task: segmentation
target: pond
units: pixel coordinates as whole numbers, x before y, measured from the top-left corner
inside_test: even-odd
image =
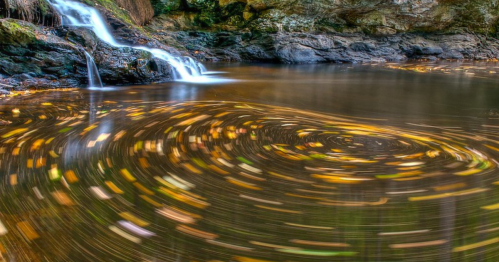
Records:
[[[33,90],[0,97],[0,223],[0,250],[6,261],[176,261],[180,262],[353,261],[497,261],[499,257],[499,102],[499,79],[496,75],[497,63],[429,63],[366,65],[313,65],[215,64],[207,66],[225,81],[215,84],[170,83],[97,89]]]

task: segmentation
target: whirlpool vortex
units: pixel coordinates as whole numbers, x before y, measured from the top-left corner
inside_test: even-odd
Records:
[[[225,261],[251,262],[272,261],[425,261],[476,261],[493,261],[498,258],[499,238],[497,226],[499,206],[497,168],[498,145],[496,129],[478,128],[472,130],[420,125],[391,126],[381,122],[260,104],[212,101],[173,103],[156,102],[146,103],[131,101],[124,105],[111,101],[105,101],[94,107],[75,101],[3,106],[0,153],[2,178],[0,240],[3,257],[18,261]]]

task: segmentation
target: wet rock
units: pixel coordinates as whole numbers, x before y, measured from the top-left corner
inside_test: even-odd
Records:
[[[54,32],[60,37],[68,40],[73,43],[78,44],[84,47],[88,50],[94,50],[98,43],[98,39],[92,31],[87,28],[67,27],[57,27]]]
[[[33,79],[33,76],[30,75],[26,73],[24,73],[17,76],[17,77],[20,81],[24,81],[29,79]]]
[[[269,62],[278,60],[277,59],[275,53],[271,50],[270,50],[258,45],[251,45],[245,47],[241,50],[241,54],[242,60],[253,61],[264,61]]]
[[[185,0],[186,4],[188,8],[200,10],[204,9],[211,8],[215,5],[215,1],[209,0]]]
[[[383,36],[394,35],[398,32],[397,31],[396,29],[385,26],[378,26],[371,29],[371,33],[376,36]]]
[[[361,42],[355,42],[350,44],[349,48],[357,52],[368,52],[372,51],[376,49],[376,47],[375,45],[371,43]]]
[[[181,0],[154,0],[152,1],[151,1],[155,10],[158,14],[167,12],[179,10],[181,6],[182,2]]]
[[[184,46],[194,56],[204,60],[218,61],[222,60],[233,61],[239,59],[247,60],[282,61],[288,63],[297,63],[308,62],[305,58],[308,54],[310,62],[335,61],[350,62],[397,61],[410,58],[439,59],[481,59],[497,57],[497,40],[485,36],[496,35],[499,12],[496,1],[472,0],[468,1],[406,0],[387,1],[381,0],[360,0],[350,1],[328,0],[186,0],[186,6],[179,5],[179,11],[165,16],[157,16],[151,23],[150,31],[157,40],[169,45]],[[200,32],[205,35],[182,35],[181,31]],[[252,35],[250,39],[237,37],[248,33]],[[237,6],[237,12],[230,12],[226,10]],[[219,32],[226,32],[224,37]]]
[[[245,4],[249,1],[245,0],[218,0],[218,3],[220,7],[225,7],[232,4],[237,3],[243,3]]]
[[[75,28],[59,27],[54,30],[55,35],[50,31],[43,31],[29,23],[16,20],[0,19],[0,34],[8,40],[0,43],[0,72],[11,85],[23,88],[31,87],[44,88],[72,86],[73,87],[83,87],[87,85],[88,78],[85,51],[93,55],[104,84],[120,85],[127,84],[141,84],[155,82],[163,82],[172,80],[172,69],[167,62],[152,57],[151,53],[131,48],[116,48],[99,40],[92,31],[84,28]],[[170,49],[174,55],[181,55],[178,51],[137,33],[141,37],[135,37],[129,34],[125,39],[136,44],[143,41],[144,46],[152,48]],[[128,29],[124,29],[118,32],[125,35]]]
[[[465,58],[464,55],[456,50],[449,50],[449,51],[442,53],[439,57],[439,58],[444,59],[456,60],[460,60]]]
[[[411,48],[411,50],[409,52],[414,55],[438,55],[443,53],[443,49],[441,47],[437,46],[427,46],[413,45]]]
[[[242,33],[237,31],[215,32],[203,32],[196,31],[188,33],[180,32],[168,32],[169,39],[174,39],[178,45],[186,46],[191,55],[203,61],[279,61],[285,63],[318,63],[325,62],[354,63],[400,61],[411,59],[490,59],[499,57],[499,43],[497,39],[480,37],[472,34],[433,34],[407,33],[385,36],[378,36],[361,33],[348,34],[340,33],[319,34],[298,32],[281,32],[272,34],[253,32]]]
[[[101,78],[104,84],[118,85],[133,84],[142,84],[154,82],[163,82],[172,80],[171,68],[165,61],[153,58],[152,54],[146,51],[125,47],[114,47],[99,40],[92,31],[84,28],[68,29],[61,28],[57,31],[64,34],[68,39],[85,47],[93,57],[101,75]],[[149,39],[144,36],[138,37],[133,37],[133,35],[127,34],[121,40],[122,43],[132,46],[145,46],[151,48],[157,48],[169,51],[172,54],[177,56],[182,55],[176,50],[160,43],[155,40]],[[124,31],[118,31],[117,34],[124,34]]]
[[[406,32],[448,32],[458,28],[467,28],[480,33],[493,33],[499,17],[499,9],[497,9],[497,1],[471,0],[442,1],[432,0],[396,0],[392,1],[380,0],[359,0],[351,1],[329,0],[191,0],[185,0],[185,5],[178,4],[176,0],[155,0],[157,9],[161,9],[161,5],[171,6],[174,1],[175,10],[187,11],[195,16],[201,15],[206,16],[206,20],[216,20],[219,25],[230,24],[233,17],[241,17],[249,24],[242,24],[242,27],[266,31],[280,28],[294,32],[366,32],[376,35],[389,35]],[[227,8],[238,5],[239,12],[227,12]],[[166,8],[169,12],[173,9]]]
[[[32,24],[27,22],[10,19],[0,19],[0,23],[2,27],[0,30],[2,36],[9,40],[0,42],[0,71],[8,78],[11,85],[24,87],[28,86],[47,87],[51,87],[61,85],[61,80],[65,78],[72,78],[79,86],[85,81],[86,76],[81,73],[86,66],[83,54],[81,49],[59,37],[48,34]],[[51,80],[43,81],[46,74],[50,74]]]
[[[247,2],[248,6],[252,9],[256,11],[263,11],[278,6],[279,2],[278,0],[248,0]]]
[[[291,44],[278,47],[276,54],[282,62],[287,63],[312,63],[325,62],[324,58],[316,54],[315,50],[313,48],[305,46],[295,43]]]
[[[127,48],[118,48],[112,47],[104,43],[100,43],[94,52],[93,55],[101,76],[103,83],[114,85],[135,84],[140,84],[156,82],[163,82],[172,80],[172,69],[166,61],[154,58],[152,56],[149,52]]]
[[[25,46],[32,43],[36,42],[36,37],[35,33],[37,30],[36,26],[30,23],[13,19],[0,19],[0,37],[2,45]]]

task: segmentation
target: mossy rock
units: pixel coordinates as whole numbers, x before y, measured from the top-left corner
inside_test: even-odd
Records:
[[[276,6],[280,3],[278,0],[248,0],[247,3],[252,9],[258,12],[260,12],[266,10],[267,10]]]
[[[168,13],[179,10],[182,6],[182,0],[151,0],[152,5],[156,15]]]
[[[375,11],[364,14],[359,14],[355,17],[352,19],[353,24],[363,26],[386,26],[387,24],[385,16],[383,13]]]
[[[213,10],[218,3],[216,1],[212,0],[186,0],[186,4],[188,8],[198,10],[202,10],[206,11],[207,10]]]
[[[12,45],[25,46],[29,44],[33,43],[37,41],[35,32],[39,30],[32,24],[23,21],[12,19],[0,19],[0,34],[1,44],[6,45]]]
[[[247,0],[219,0],[218,2],[220,7],[222,7],[222,8],[232,4],[238,3],[246,5],[247,4]]]
[[[240,16],[241,18],[246,6],[245,3],[239,2],[235,2],[221,7],[221,14],[224,18],[228,18],[234,16]]]
[[[130,12],[122,8],[113,0],[85,0],[84,2],[89,5],[94,7],[99,5],[103,7],[108,11],[115,17],[127,25],[134,28],[139,28],[134,22],[130,14]]]

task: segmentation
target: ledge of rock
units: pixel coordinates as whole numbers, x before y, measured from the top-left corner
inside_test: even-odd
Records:
[[[0,19],[0,77],[0,83],[18,88],[44,88],[67,87],[82,87],[88,85],[87,64],[85,50],[93,56],[104,84],[108,85],[145,84],[155,82],[163,82],[172,80],[172,68],[165,61],[153,58],[149,52],[128,48],[119,48],[113,47],[101,41],[89,29],[59,27],[54,30],[44,30],[28,22],[12,19]],[[168,49],[169,48],[157,42],[144,40],[149,47]],[[141,38],[132,36],[130,37],[136,40]],[[178,54],[181,54],[176,50],[170,49]]]
[[[359,33],[344,34],[340,33],[324,33],[320,34],[310,33],[284,32],[268,34],[249,32],[226,31],[228,32],[173,31],[154,34],[158,41],[172,45],[176,44],[184,47],[193,56],[202,61],[260,61],[290,63],[319,63],[323,62],[342,63],[395,62],[411,59],[435,60],[440,59],[457,59],[482,60],[495,59],[499,57],[499,41],[493,38],[470,33],[448,34],[404,33],[385,36],[376,36]]]
[[[201,60],[214,61],[267,61],[287,63],[357,62],[372,62],[399,61],[409,59],[494,59],[498,57],[499,14],[498,1],[472,0],[438,1],[434,0],[402,0],[394,1],[372,0],[318,0],[314,1],[302,0],[158,0],[154,6],[159,14],[146,27],[153,37],[165,44],[182,47]]]

